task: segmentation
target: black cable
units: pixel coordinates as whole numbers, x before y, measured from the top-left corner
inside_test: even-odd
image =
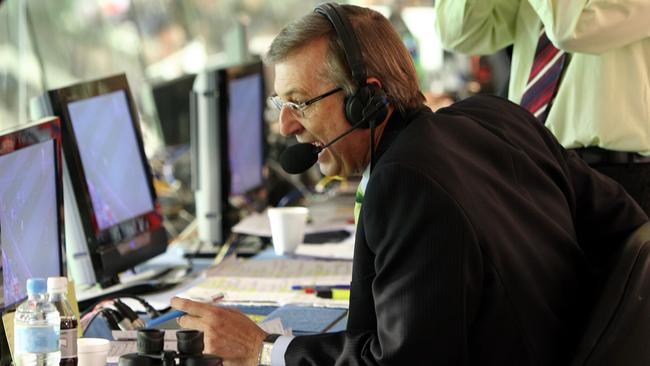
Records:
[[[127,305],[118,299],[113,300],[113,304],[117,310],[121,313],[131,322],[133,327],[136,329],[145,328],[145,322],[138,316],[136,312]]]
[[[138,301],[145,309],[145,311],[150,318],[152,318],[157,317],[161,315],[159,311],[157,310],[151,305],[143,298],[139,296],[135,295],[124,295],[122,296],[117,296],[114,298],[130,298]]]
[[[133,321],[139,318],[135,312],[128,306],[118,299],[114,299],[116,300],[113,300],[113,304],[117,310],[130,320]]]
[[[99,304],[106,301],[111,301],[117,299],[126,298],[130,298],[136,300],[144,307],[146,312],[148,316],[152,318],[160,316],[160,312],[150,305],[146,300],[139,296],[135,295],[118,295],[116,296],[108,296],[101,299],[97,301],[80,314],[80,318],[94,311],[94,308]]]
[[[112,330],[119,330],[119,320],[118,322],[119,317],[116,310],[109,308],[99,308],[95,313],[88,322],[86,328],[84,329],[84,333],[92,324],[97,317],[101,315],[105,320],[109,326]]]

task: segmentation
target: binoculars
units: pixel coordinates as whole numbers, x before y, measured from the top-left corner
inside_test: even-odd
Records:
[[[164,350],[164,331],[156,329],[140,329],[137,333],[137,353],[125,354],[119,358],[118,366],[174,366],[178,365],[193,366],[222,366],[222,360],[215,355],[203,354],[204,346],[203,332],[194,330],[180,330],[176,332],[177,344],[177,351],[169,350]]]

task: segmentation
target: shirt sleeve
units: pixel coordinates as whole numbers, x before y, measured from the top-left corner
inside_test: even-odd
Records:
[[[624,46],[650,36],[650,0],[580,0],[564,1],[528,0],[542,22],[549,38],[557,47],[569,52],[586,53],[600,53]]]
[[[517,12],[519,1],[505,0],[436,0],[436,28],[442,43],[448,49],[459,52],[477,54],[491,54],[514,42]]]
[[[285,354],[290,343],[296,337],[292,336],[279,336],[276,340],[272,348],[271,353],[271,366],[286,366],[285,359]]]

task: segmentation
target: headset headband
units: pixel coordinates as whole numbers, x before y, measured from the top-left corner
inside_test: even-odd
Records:
[[[332,24],[340,40],[342,41],[344,53],[351,71],[353,79],[357,82],[357,86],[362,86],[366,84],[367,75],[366,70],[360,50],[361,49],[353,29],[348,19],[345,15],[340,5],[335,3],[326,3],[318,6],[314,12],[322,15],[328,19]]]

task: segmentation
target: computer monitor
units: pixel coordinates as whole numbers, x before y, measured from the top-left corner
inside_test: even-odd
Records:
[[[165,145],[169,146],[190,144],[190,96],[196,75],[185,75],[178,78],[153,85],[152,88],[153,99]]]
[[[70,230],[67,246],[75,248],[80,253],[73,253],[72,258],[83,257],[83,249],[87,248],[96,281],[103,287],[118,283],[118,274],[166,251],[167,236],[162,224],[162,216],[153,184],[152,175],[145,154],[135,106],[126,78],[123,74],[48,91],[40,104],[50,108],[52,113],[60,117],[62,122],[63,150],[70,189],[64,188],[66,201],[75,202],[75,207],[66,206],[66,221],[80,223],[82,235],[75,235],[75,230]],[[78,215],[68,215],[73,209],[77,209]],[[77,237],[77,243],[72,242]]]
[[[242,205],[263,207],[266,203],[264,194],[259,194],[264,189],[265,126],[263,118],[264,106],[264,87],[263,68],[260,62],[208,71],[198,74],[193,87],[193,107],[195,111],[192,125],[193,180],[194,184],[199,240],[219,244],[226,242],[232,227],[239,219],[239,210]]]
[[[58,118],[52,117],[0,133],[0,251],[1,257],[0,310],[8,311],[14,308],[26,298],[26,281],[30,278],[39,277],[64,276],[63,233],[63,216],[61,150],[61,126]]]

